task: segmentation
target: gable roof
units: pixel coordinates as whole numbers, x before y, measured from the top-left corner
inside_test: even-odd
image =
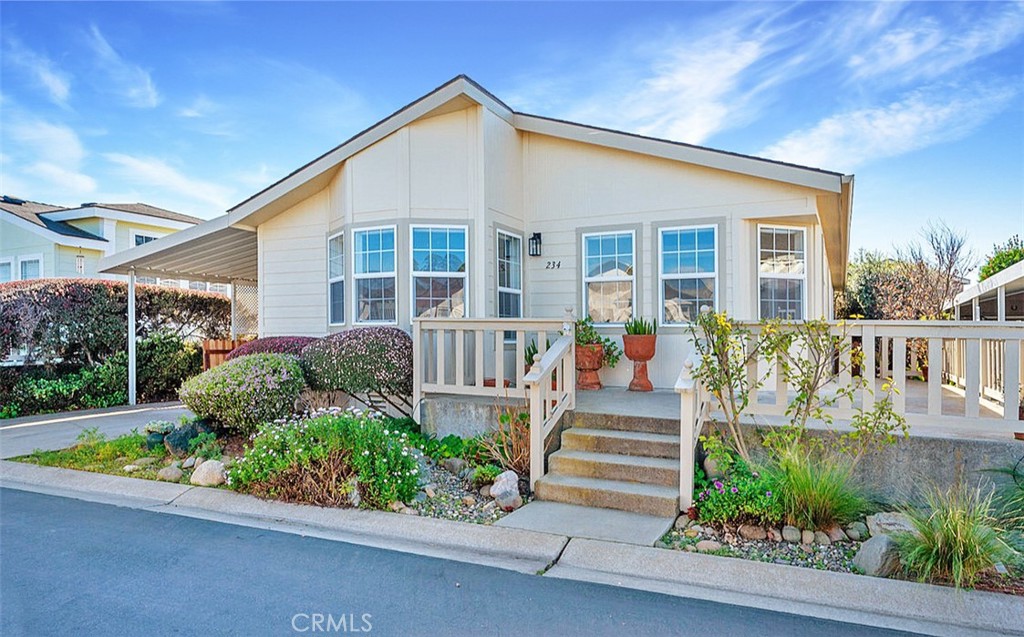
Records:
[[[45,213],[65,210],[62,207],[36,202],[22,200],[7,196],[3,196],[0,200],[0,209],[22,220],[41,228],[65,237],[106,242],[107,240],[102,237],[76,227],[63,221],[51,220],[41,215]]]
[[[142,203],[85,203],[78,207],[62,209],[62,211],[75,211],[99,208],[136,214],[183,223],[194,224],[201,224],[204,220],[200,218],[168,210]]]

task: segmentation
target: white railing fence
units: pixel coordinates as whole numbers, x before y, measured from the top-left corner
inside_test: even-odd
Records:
[[[684,512],[693,505],[695,450],[703,425],[708,416],[709,404],[708,395],[694,375],[696,365],[700,364],[696,354],[692,354],[684,363],[674,387],[680,398],[679,487],[679,511]]]
[[[530,484],[532,489],[537,481],[545,474],[545,450],[548,437],[566,411],[575,409],[575,339],[571,328],[569,333],[561,335],[543,355],[538,353],[529,372],[524,378],[527,389],[530,418]]]

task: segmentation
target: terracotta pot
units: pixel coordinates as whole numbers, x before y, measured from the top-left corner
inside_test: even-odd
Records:
[[[576,345],[575,350],[577,375],[577,389],[584,390],[597,390],[603,388],[597,371],[603,366],[604,352],[603,345],[598,344],[590,345]]]
[[[1014,436],[1016,440],[1019,440],[1024,441],[1024,432],[1014,432]]]
[[[484,387],[496,387],[496,378],[484,378]],[[503,386],[508,389],[511,385],[511,381],[508,379],[503,379]]]
[[[631,391],[639,391],[648,392],[653,390],[653,386],[648,377],[647,364],[655,355],[656,347],[656,335],[623,335],[624,354],[635,364],[633,368],[634,374],[628,388]]]

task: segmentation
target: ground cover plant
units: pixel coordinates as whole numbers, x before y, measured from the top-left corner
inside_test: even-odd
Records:
[[[154,477],[162,462],[168,459],[168,454],[163,448],[151,449],[147,447],[146,436],[135,431],[109,440],[95,429],[85,429],[78,437],[76,443],[69,448],[53,451],[37,451],[18,459],[23,461],[41,465],[119,475],[130,475],[123,468],[143,458],[153,458],[157,460],[149,465],[135,465],[140,467],[138,473],[131,473],[143,477]]]

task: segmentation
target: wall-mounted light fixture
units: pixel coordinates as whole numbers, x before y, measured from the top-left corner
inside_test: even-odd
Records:
[[[84,255],[78,254],[75,258],[75,269],[78,274],[84,274],[85,270],[85,259]]]
[[[541,233],[533,233],[528,240],[528,252],[530,257],[537,257],[542,255],[542,244]]]

